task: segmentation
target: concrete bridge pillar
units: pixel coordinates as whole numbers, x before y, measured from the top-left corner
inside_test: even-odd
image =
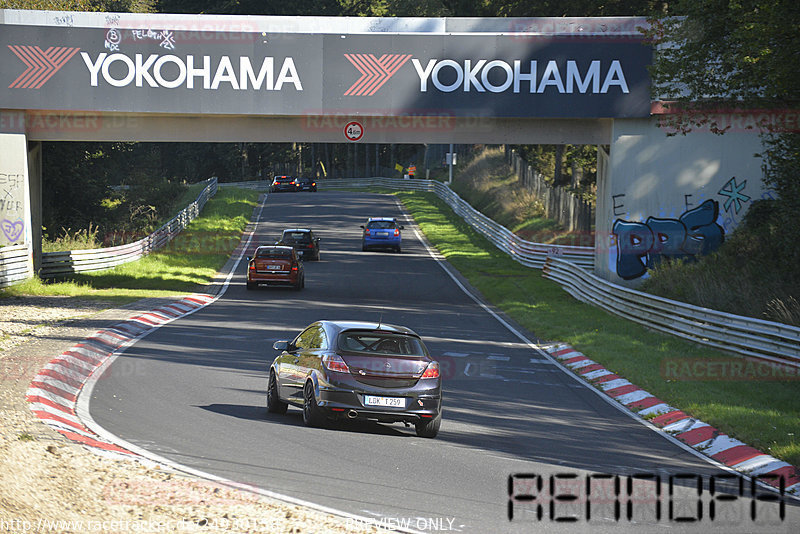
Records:
[[[29,146],[25,131],[25,112],[0,110],[0,246],[19,244],[28,244],[33,252],[29,258],[30,268],[34,267],[35,258],[41,259],[41,143],[33,143]]]

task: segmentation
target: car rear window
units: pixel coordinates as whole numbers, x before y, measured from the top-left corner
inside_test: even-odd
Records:
[[[287,242],[310,242],[310,234],[306,232],[285,232],[283,235],[283,240]]]
[[[399,334],[372,332],[349,331],[341,334],[338,339],[338,345],[341,350],[348,352],[377,355],[386,354],[417,356],[425,356],[425,351],[420,340],[413,336]]]
[[[256,258],[273,259],[291,259],[291,252],[284,250],[267,249],[265,250],[258,250],[256,254]]]
[[[367,223],[367,228],[372,229],[391,229],[395,228],[395,221],[371,221]]]

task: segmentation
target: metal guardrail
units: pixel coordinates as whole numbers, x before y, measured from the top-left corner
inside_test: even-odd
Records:
[[[51,278],[59,275],[107,269],[122,264],[134,261],[164,246],[183,230],[189,223],[199,215],[207,200],[216,194],[218,186],[216,178],[212,178],[194,202],[185,208],[176,216],[153,233],[140,240],[129,244],[106,248],[42,253],[42,264],[39,275],[43,278]]]
[[[478,212],[442,183],[433,181],[373,178],[354,180],[329,180],[319,182],[322,188],[382,187],[400,190],[432,191],[476,230],[523,265],[542,269],[544,277],[557,282],[576,299],[595,305],[609,312],[659,331],[722,350],[800,368],[800,328],[779,323],[735,315],[698,307],[656,296],[617,285],[598,277],[592,273],[594,254],[592,248],[542,245],[521,240],[508,230]]]
[[[651,328],[701,344],[747,356],[793,366],[800,367],[800,328],[779,323],[735,315],[699,307],[637,291],[617,285],[591,274],[569,262],[550,257],[543,268],[543,276],[558,283],[576,299],[595,305],[609,312]]]
[[[31,259],[32,250],[29,244],[19,244],[0,248],[0,288],[9,286],[29,278],[33,277],[33,267]]]
[[[566,259],[583,268],[591,270],[594,268],[594,249],[590,247],[541,244],[522,239],[506,228],[476,210],[468,203],[462,199],[445,184],[439,181],[414,179],[366,178],[364,179],[350,179],[322,180],[317,183],[320,189],[371,187],[384,187],[397,190],[432,192],[445,202],[475,230],[518,262],[526,266],[541,269],[549,256],[556,256]]]
[[[257,190],[260,191],[268,191],[271,185],[271,180],[257,180],[252,181],[230,182],[219,182],[217,187],[233,187]]]

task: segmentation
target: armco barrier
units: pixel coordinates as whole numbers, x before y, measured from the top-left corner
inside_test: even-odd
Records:
[[[595,305],[617,315],[653,329],[681,337],[694,342],[747,356],[793,366],[800,367],[800,328],[774,322],[739,316],[686,304],[616,285],[589,273],[569,262],[550,257],[543,268],[543,276],[557,282],[576,299]]]
[[[9,286],[29,278],[33,277],[33,268],[31,258],[31,247],[27,244],[20,244],[0,248],[0,288]]]
[[[194,202],[182,210],[179,214],[153,233],[138,241],[129,244],[106,248],[43,253],[40,277],[47,278],[65,274],[106,269],[122,264],[136,260],[164,246],[178,234],[194,219],[199,215],[207,200],[215,195],[218,187],[216,178],[210,178],[206,186]]]
[[[594,248],[588,247],[544,244],[527,241],[517,236],[511,231],[482,214],[462,199],[446,185],[439,181],[412,179],[367,178],[363,179],[322,180],[317,183],[320,189],[372,187],[383,187],[397,190],[433,192],[469,224],[472,228],[490,241],[501,250],[509,254],[513,259],[526,266],[542,269],[548,256],[556,256],[566,259],[583,268],[591,270],[594,266]]]
[[[553,246],[528,242],[517,238],[510,231],[476,211],[445,185],[436,181],[372,178],[353,180],[329,180],[320,182],[321,188],[383,187],[400,190],[417,190],[434,192],[476,230],[523,265],[542,269],[544,277],[557,282],[576,299],[595,305],[617,315],[657,330],[715,348],[759,359],[800,367],[800,328],[778,323],[724,313],[694,306],[640,292],[611,283],[592,274],[593,260],[593,248]]]
[[[270,187],[272,182],[269,180],[260,180],[256,181],[231,182],[219,182],[217,187],[233,187],[257,190],[260,191],[268,191]]]

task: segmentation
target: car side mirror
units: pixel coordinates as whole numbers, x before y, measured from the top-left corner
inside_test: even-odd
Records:
[[[285,340],[280,340],[273,343],[273,349],[277,351],[287,351],[289,350],[290,342]]]
[[[246,261],[249,262],[253,259],[252,258],[251,256],[246,256]]]
[[[405,226],[401,225],[400,224],[399,229],[404,229],[404,227]]]
[[[361,227],[362,229],[366,227],[364,225],[360,225],[360,229]]]

